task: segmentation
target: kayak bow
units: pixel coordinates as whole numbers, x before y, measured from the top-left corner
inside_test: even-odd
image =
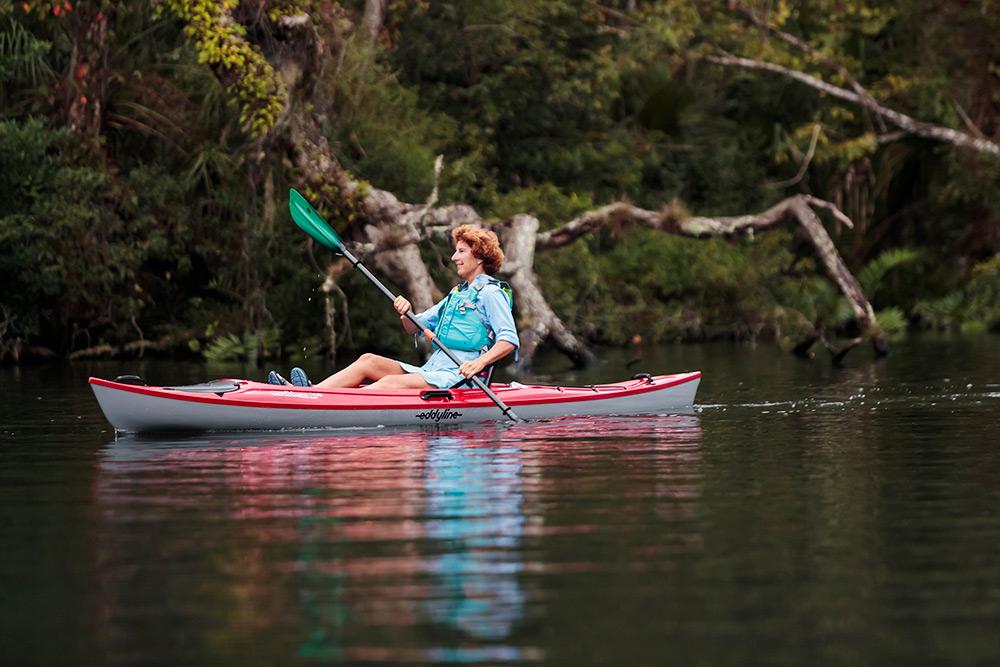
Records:
[[[238,379],[224,379],[198,385],[167,387],[139,385],[92,377],[88,380],[108,421],[119,432],[260,430],[424,425],[484,422],[502,418],[492,400],[477,389],[407,389],[375,391],[366,389],[323,389],[270,384]],[[677,413],[691,411],[701,375],[698,371],[660,376],[645,376],[618,383],[575,387],[511,384],[492,384],[492,391],[526,419],[580,416]]]

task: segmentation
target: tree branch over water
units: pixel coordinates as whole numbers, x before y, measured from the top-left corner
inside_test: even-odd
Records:
[[[779,202],[766,210],[756,214],[713,218],[687,215],[682,208],[673,203],[658,211],[647,210],[625,203],[612,204],[587,213],[556,229],[537,235],[537,249],[561,248],[582,236],[609,225],[622,226],[632,224],[663,232],[696,238],[748,236],[752,237],[754,232],[768,230],[788,221],[797,222],[807,234],[822,264],[847,299],[862,329],[867,332],[878,329],[875,314],[860,285],[848,269],[814,210],[820,208],[830,211],[839,222],[853,228],[851,221],[834,204],[809,195],[795,195]]]
[[[993,155],[1000,155],[1000,146],[986,139],[973,136],[965,132],[924,122],[885,106],[867,95],[836,86],[804,72],[769,62],[739,57],[727,53],[705,56],[705,60],[720,65],[776,73],[804,84],[829,95],[850,102],[870,111],[908,133],[925,138],[948,143],[961,147]]]

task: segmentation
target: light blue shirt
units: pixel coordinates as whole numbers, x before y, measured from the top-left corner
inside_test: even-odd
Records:
[[[480,291],[478,300],[484,319],[494,336],[494,342],[505,341],[515,346],[515,356],[519,347],[519,338],[517,333],[511,308],[501,288],[493,284],[486,284]],[[427,371],[455,369],[456,365],[449,359],[447,355],[435,346],[433,354],[420,368]],[[416,315],[417,320],[426,328],[433,331],[438,322],[440,313],[447,299],[447,296],[430,308]],[[453,354],[462,362],[474,360],[480,356],[479,351],[452,350]],[[459,288],[460,292],[489,281],[489,276],[480,273],[470,284],[465,283]]]

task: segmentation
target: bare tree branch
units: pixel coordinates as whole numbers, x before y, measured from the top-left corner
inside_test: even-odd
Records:
[[[698,238],[714,236],[730,237],[775,227],[790,218],[797,221],[810,238],[822,263],[850,303],[855,316],[864,331],[877,333],[877,323],[873,308],[864,295],[859,283],[851,274],[813,208],[818,207],[830,210],[839,221],[851,227],[850,219],[831,203],[808,195],[797,195],[783,200],[761,213],[741,216],[712,218],[695,216],[687,218],[681,208],[675,205],[669,206],[660,211],[650,211],[625,203],[616,203],[585,214],[553,230],[538,235],[536,246],[540,249],[561,247],[605,225],[622,225],[633,224],[664,232]]]
[[[534,270],[534,257],[537,246],[538,219],[531,215],[518,214],[503,223],[499,229],[507,259],[503,271],[517,297],[521,334],[520,360],[516,367],[519,371],[529,367],[539,345],[548,339],[579,367],[586,367],[596,362],[596,358],[583,341],[576,337],[556,314],[542,294]]]
[[[972,120],[961,105],[957,100],[952,100],[952,104],[970,132],[977,137],[982,139],[986,139],[986,137],[980,129]]]
[[[836,72],[842,79],[848,83],[851,89],[860,96],[872,102],[877,103],[868,92],[843,64],[831,58],[805,41],[787,32],[780,30],[771,24],[766,18],[761,16],[749,8],[734,2],[728,2],[725,7],[734,11],[744,19],[762,31],[790,45],[794,48],[810,56],[817,62]],[[886,130],[881,117],[876,116],[882,132]]]
[[[793,178],[782,181],[767,184],[767,187],[774,188],[782,188],[799,183],[804,176],[814,155],[821,129],[821,125],[815,122],[809,147],[806,154],[802,160],[798,172]]]
[[[911,134],[993,155],[1000,155],[1000,146],[989,140],[974,137],[964,132],[927,123],[887,107],[873,99],[834,85],[806,73],[773,63],[734,56],[730,54],[706,56],[707,60],[716,64],[754,70],[773,72],[800,82],[822,92],[865,108]]]

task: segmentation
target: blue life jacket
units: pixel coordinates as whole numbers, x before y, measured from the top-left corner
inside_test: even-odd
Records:
[[[512,291],[508,283],[489,277],[487,281],[480,281],[463,290],[456,286],[449,292],[446,303],[442,307],[434,334],[444,345],[452,349],[471,351],[483,351],[493,346],[495,334],[489,326],[479,301],[480,292],[488,285],[497,285],[505,295],[509,305],[513,307]]]

